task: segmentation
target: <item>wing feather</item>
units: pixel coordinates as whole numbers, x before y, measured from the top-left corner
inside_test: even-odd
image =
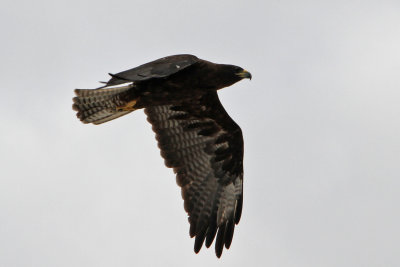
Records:
[[[227,114],[219,100],[216,92],[212,92],[197,99],[177,105],[167,105],[148,107],[145,111],[155,133],[162,156],[165,160],[166,166],[173,168],[177,176],[177,183],[181,188],[185,211],[189,212],[190,236],[195,238],[194,251],[199,252],[204,242],[208,248],[217,235],[215,246],[216,255],[220,258],[224,246],[229,249],[232,239],[235,225],[240,221],[243,195],[243,137],[239,126]]]
[[[139,66],[116,74],[109,74],[112,78],[107,82],[107,86],[113,85],[117,85],[129,81],[138,82],[143,81],[154,78],[163,78],[167,77],[184,69],[190,66],[199,61],[199,59],[195,56],[182,54],[184,55],[175,55],[162,58]]]

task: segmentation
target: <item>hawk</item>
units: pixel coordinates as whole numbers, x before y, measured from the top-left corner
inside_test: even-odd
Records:
[[[116,74],[110,74],[111,78],[104,86],[96,89],[76,89],[72,107],[77,113],[77,117],[84,123],[101,124],[127,114],[135,110],[143,109],[155,133],[166,166],[173,169],[176,174],[176,180],[181,189],[182,196],[190,225],[190,236],[195,237],[194,250],[198,254],[203,244],[209,248],[216,236],[215,247],[216,257],[220,257],[224,247],[228,249],[232,241],[235,225],[239,223],[241,215],[243,198],[243,139],[241,129],[227,113],[218,98],[217,90],[227,87],[245,78],[251,79],[251,74],[239,66],[212,63],[192,55],[173,55],[156,60]]]

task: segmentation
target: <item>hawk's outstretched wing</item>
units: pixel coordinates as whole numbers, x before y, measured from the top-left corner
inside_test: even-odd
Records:
[[[185,210],[188,212],[190,225],[190,237],[196,236],[194,248],[196,253],[200,250],[204,242],[208,248],[216,237],[215,250],[218,257],[222,254],[223,247],[229,248],[232,240],[235,225],[239,222],[242,208],[243,192],[243,139],[241,129],[227,114],[219,100],[216,92],[211,92],[198,99],[178,105],[165,105],[145,108],[145,111],[156,135],[159,148],[167,166],[173,168],[177,176],[177,183],[181,187]]]

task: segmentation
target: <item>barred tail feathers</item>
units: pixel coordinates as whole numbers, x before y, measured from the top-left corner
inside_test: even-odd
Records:
[[[103,123],[117,118],[127,114],[135,110],[131,107],[130,109],[119,108],[126,106],[125,102],[120,100],[119,96],[133,87],[132,82],[127,85],[120,85],[117,87],[103,87],[96,89],[75,89],[76,97],[73,98],[73,108],[77,113],[77,117],[84,123],[102,124]]]

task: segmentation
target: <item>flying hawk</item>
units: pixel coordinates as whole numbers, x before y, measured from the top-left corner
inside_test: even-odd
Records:
[[[156,60],[117,74],[110,74],[111,78],[105,86],[95,89],[76,89],[72,108],[77,111],[77,117],[84,123],[101,124],[127,114],[135,110],[143,108],[156,136],[161,153],[167,167],[173,168],[184,199],[184,208],[188,214],[190,226],[190,236],[195,238],[194,251],[198,254],[204,242],[208,249],[216,236],[215,249],[217,257],[221,256],[223,247],[230,248],[235,225],[239,223],[241,215],[243,196],[243,139],[241,129],[226,112],[219,100],[217,90],[231,85],[245,78],[251,79],[251,74],[238,66],[214,63],[200,59],[192,55],[173,55]]]

